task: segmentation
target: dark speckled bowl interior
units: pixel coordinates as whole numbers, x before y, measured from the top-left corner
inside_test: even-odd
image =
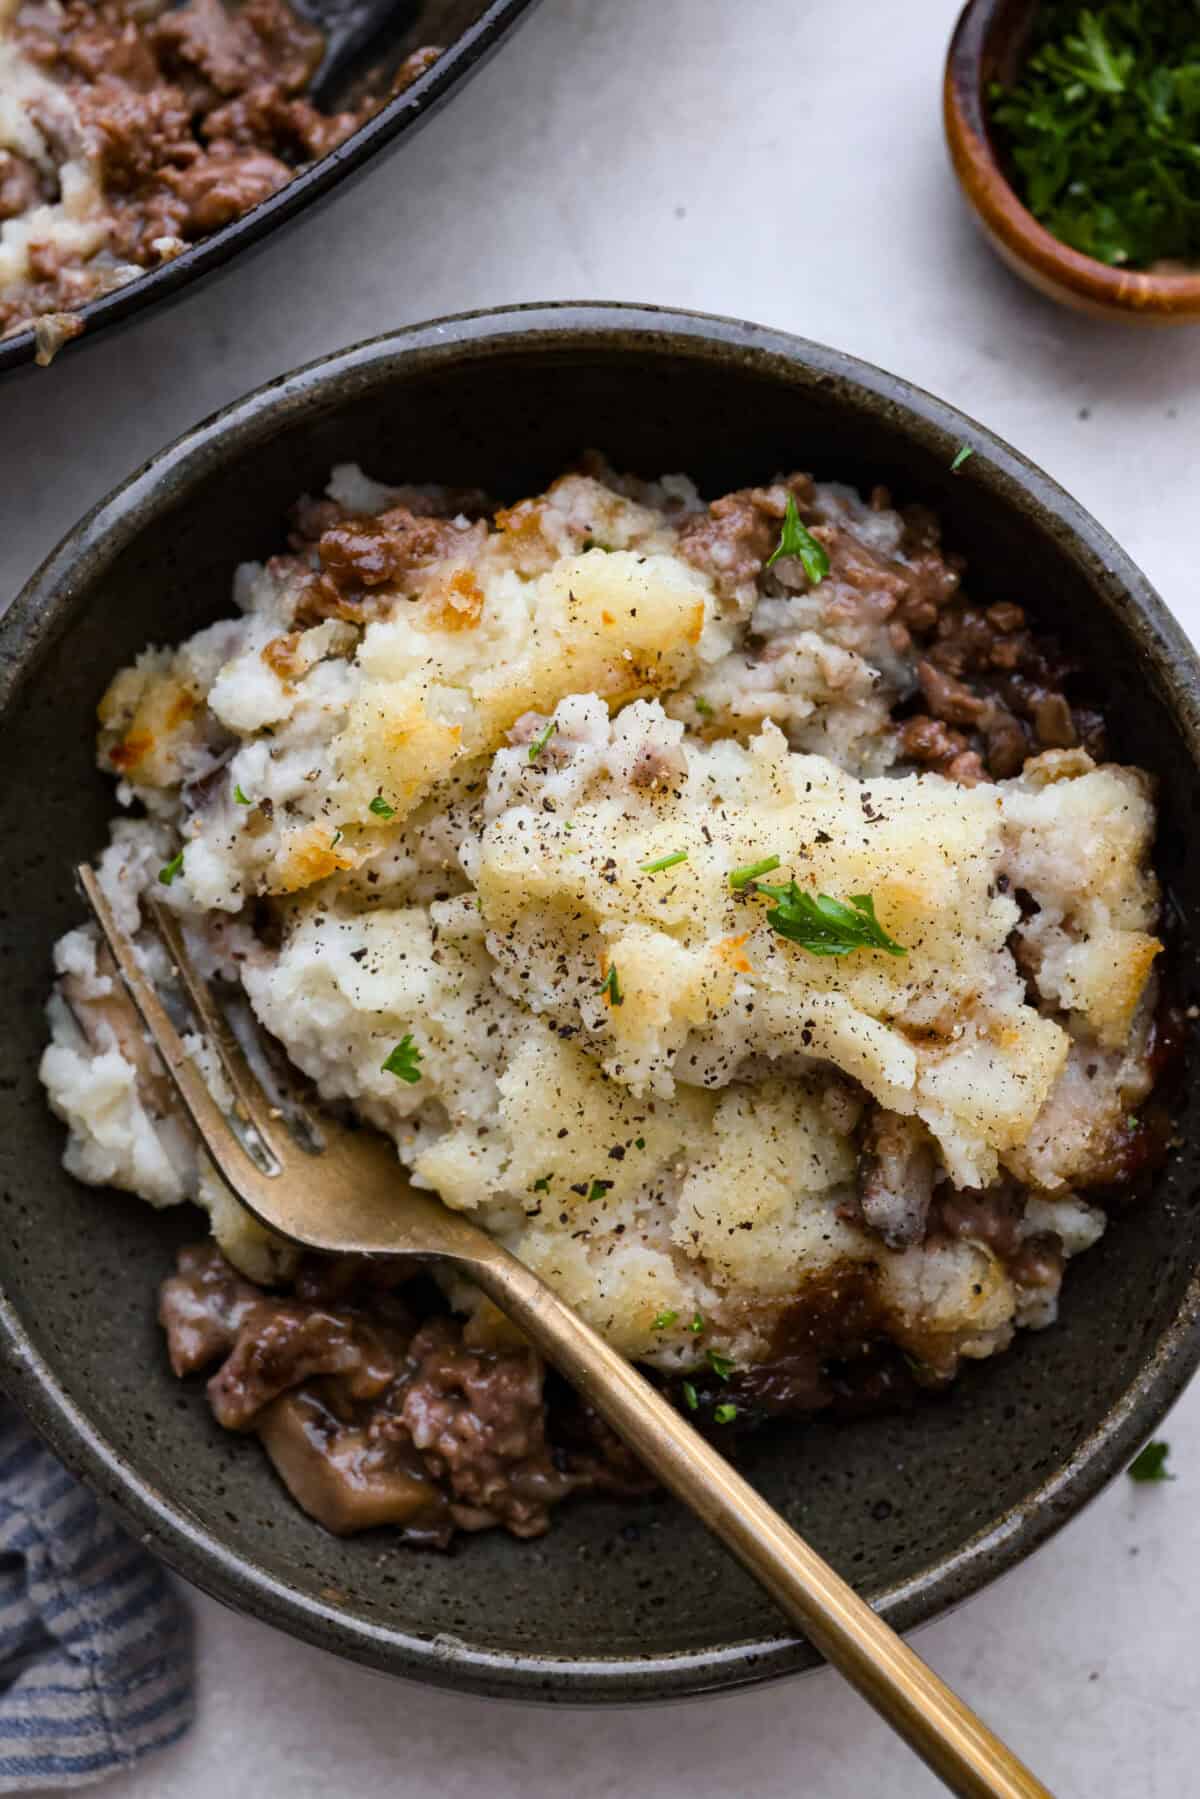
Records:
[[[380,478],[480,483],[507,497],[533,490],[589,444],[644,474],[687,468],[710,494],[797,464],[940,508],[949,543],[967,555],[976,597],[1041,599],[1045,615],[1087,658],[1106,692],[1119,755],[1145,763],[1163,779],[1162,863],[1180,926],[1176,986],[1191,999],[1199,861],[1186,855],[1199,807],[1196,657],[1141,575],[1067,494],[979,426],[908,385],[843,355],[743,324],[625,307],[535,307],[443,321],[348,350],[261,390],[167,450],[82,523],[33,580],[0,627],[3,1034],[0,1050],[0,1370],[46,1436],[170,1562],[206,1589],[305,1638],[384,1669],[458,1687],[528,1698],[626,1701],[731,1687],[805,1667],[816,1659],[694,1520],[671,1502],[567,1507],[547,1539],[523,1545],[493,1533],[442,1557],[405,1550],[383,1533],[338,1542],[290,1504],[255,1443],[224,1435],[209,1418],[201,1387],[171,1380],[154,1321],[155,1285],[198,1220],[78,1187],[59,1168],[62,1137],[35,1084],[52,940],[81,915],[69,868],[100,842],[113,799],[91,759],[95,705],[111,673],[149,640],[176,640],[226,610],[233,565],[278,546],[288,503],[350,457]],[[765,1492],[901,1628],[959,1601],[1043,1541],[1126,1463],[1193,1369],[1200,1351],[1196,1271],[1200,1232],[1192,1079],[1180,1099],[1182,1148],[1142,1201],[1070,1272],[1059,1326],[966,1373],[951,1396],[900,1416],[811,1424],[754,1444],[748,1469]],[[957,476],[948,467],[962,439],[977,453]]]

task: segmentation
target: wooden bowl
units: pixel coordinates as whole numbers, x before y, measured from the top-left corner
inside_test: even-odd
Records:
[[[1200,270],[1177,273],[1119,270],[1083,254],[1060,242],[1035,219],[1010,185],[988,127],[987,92],[993,81],[1011,81],[1022,62],[1038,0],[967,0],[949,46],[944,79],[944,123],[952,163],[965,196],[992,246],[1012,269],[1049,297],[1096,316],[1143,324],[1179,324],[1200,322]]]

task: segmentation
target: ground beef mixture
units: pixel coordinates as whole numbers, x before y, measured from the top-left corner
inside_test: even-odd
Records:
[[[529,1350],[472,1347],[433,1289],[387,1262],[307,1259],[287,1291],[269,1292],[240,1277],[210,1240],[184,1249],[161,1290],[159,1309],[173,1372],[180,1377],[212,1370],[206,1387],[212,1412],[224,1429],[257,1435],[297,1503],[337,1535],[390,1525],[412,1544],[445,1549],[456,1532],[500,1526],[521,1539],[545,1533],[553,1507],[579,1493],[634,1499],[652,1493],[656,1485],[607,1425]],[[750,1369],[666,1383],[671,1396],[728,1449],[738,1434],[770,1421],[829,1408],[842,1412],[910,1402],[918,1389],[913,1371],[879,1333],[864,1293],[834,1288],[785,1322],[775,1359]],[[733,1404],[737,1428],[728,1429],[715,1414]]]
[[[727,596],[762,578],[767,560],[777,544],[788,497],[829,558],[831,583],[840,594],[824,622],[883,627],[896,657],[915,657],[919,695],[895,709],[902,761],[965,783],[1012,777],[1039,750],[1082,747],[1100,761],[1105,753],[1103,721],[1098,711],[1071,698],[1080,667],[1052,637],[1032,632],[1022,606],[1007,601],[984,608],[969,604],[960,592],[963,559],[943,548],[936,515],[919,504],[900,508],[904,524],[901,561],[872,550],[859,535],[822,520],[812,477],[800,474],[766,488],[742,489],[722,497],[682,527],[679,553],[713,577]],[[883,514],[894,506],[889,490],[878,485],[869,496],[872,509]]]
[[[294,620],[302,628],[334,617],[356,626],[366,625],[387,603],[392,585],[413,578],[444,557],[468,553],[487,532],[485,520],[495,503],[480,489],[445,488],[435,494],[414,488],[397,490],[393,502],[381,514],[359,515],[332,501],[303,498],[294,509],[290,542],[294,556],[273,558],[272,567],[282,574],[296,574],[304,586]],[[463,629],[476,623],[484,596],[465,570],[445,602]]]
[[[543,1363],[531,1349],[482,1350],[464,1341],[462,1325],[407,1273],[381,1263],[347,1260],[306,1260],[287,1293],[266,1293],[237,1274],[211,1242],[184,1249],[160,1294],[160,1313],[173,1370],[180,1377],[216,1367],[207,1385],[214,1417],[228,1430],[256,1433],[296,1501],[330,1530],[341,1535],[380,1525],[399,1527],[410,1542],[445,1548],[456,1530],[474,1531],[499,1525],[523,1539],[546,1531],[551,1508],[573,1493],[598,1492],[629,1496],[651,1490],[647,1477],[596,1414],[564,1392],[548,1395]]]
[[[439,50],[423,48],[406,59],[388,86],[343,113],[323,114],[304,95],[325,50],[323,36],[281,0],[192,0],[170,11],[146,0],[26,0],[17,12],[11,38],[23,72],[52,83],[28,101],[29,116],[45,151],[36,157],[0,143],[0,226],[46,208],[44,235],[32,234],[21,279],[0,285],[0,335],[20,328],[41,314],[59,317],[61,336],[73,335],[69,322],[81,305],[232,221],[287,183],[300,168],[328,153],[429,67]],[[101,224],[84,239],[57,217],[63,167],[76,183],[83,168],[98,187]]]

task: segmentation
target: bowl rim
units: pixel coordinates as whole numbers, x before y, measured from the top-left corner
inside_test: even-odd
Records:
[[[19,699],[86,593],[150,519],[177,504],[218,465],[328,401],[334,408],[396,374],[435,372],[463,359],[579,351],[685,355],[701,361],[735,361],[751,375],[811,388],[836,387],[867,401],[950,460],[965,438],[977,449],[962,477],[988,487],[998,505],[1019,500],[1086,565],[1096,584],[1129,596],[1128,628],[1193,758],[1200,766],[1200,658],[1151,585],[1102,527],[1061,487],[1004,441],[947,403],[863,360],[792,335],[730,318],[623,303],[565,301],[476,311],[439,318],[355,344],[266,383],[184,433],[101,500],[52,551],[0,620],[0,713]],[[688,1652],[606,1657],[513,1654],[439,1635],[412,1633],[345,1616],[336,1605],[302,1594],[198,1526],[182,1503],[170,1501],[111,1446],[55,1378],[5,1294],[0,1290],[0,1382],[67,1466],[114,1508],[131,1531],[175,1570],[210,1594],[299,1638],[376,1669],[479,1695],[581,1704],[650,1701],[742,1688],[816,1665],[812,1647],[788,1631]],[[1073,1455],[1014,1507],[967,1541],[901,1581],[867,1591],[872,1604],[899,1630],[909,1629],[958,1604],[1041,1545],[1128,1465],[1200,1363],[1200,1269],[1193,1271],[1177,1313],[1143,1354],[1136,1376]]]
[[[990,36],[1010,0],[966,0],[952,33],[945,64],[943,87],[944,128],[953,168],[966,199],[1001,254],[1016,265],[1044,291],[1061,298],[1063,289],[1088,309],[1107,316],[1140,317],[1147,322],[1180,323],[1200,315],[1200,270],[1164,273],[1114,268],[1069,246],[1051,234],[1027,208],[1006,175],[993,141],[983,93],[983,71]]]
[[[462,81],[478,69],[537,0],[486,0],[477,18],[446,46],[434,64],[342,143],[299,170],[285,185],[222,227],[190,244],[177,256],[73,310],[84,322],[82,333],[63,347],[90,344],[100,333],[127,321],[155,302],[179,298],[197,282],[229,264],[241,250],[260,244],[276,229],[331,194],[342,181],[364,170],[372,157],[435,113]],[[0,374],[34,363],[36,350],[34,322],[0,339]]]

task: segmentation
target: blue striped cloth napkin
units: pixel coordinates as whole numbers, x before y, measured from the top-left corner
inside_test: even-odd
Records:
[[[135,1546],[36,1439],[13,1409],[0,1401],[0,1793],[29,1793],[80,1786],[128,1766],[184,1734],[192,1715],[191,1640],[188,1616],[157,1562]]]

